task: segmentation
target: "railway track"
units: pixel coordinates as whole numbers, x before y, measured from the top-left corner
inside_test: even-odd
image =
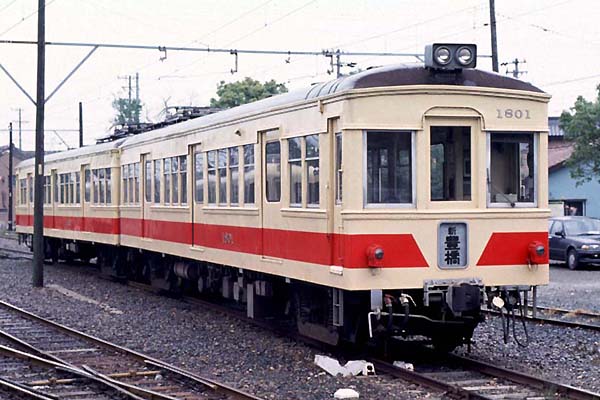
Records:
[[[378,373],[382,373],[440,391],[454,398],[485,399],[555,399],[559,398],[582,399],[600,399],[600,394],[581,389],[495,366],[479,361],[456,355],[450,355],[446,358],[439,358],[426,362],[414,361],[415,371],[411,371],[395,367],[385,360],[379,359],[369,359],[376,367]],[[272,324],[258,320],[247,319],[244,313],[232,309],[226,306],[192,297],[183,297],[182,300],[200,307],[209,308],[247,321],[254,325],[282,334],[287,334],[283,328],[274,328]],[[118,281],[133,287],[156,293],[160,291],[150,285],[134,282],[128,282]],[[317,346],[320,350],[324,349],[322,345],[317,344],[312,340],[299,339],[311,346]],[[549,322],[545,319],[537,318],[545,322]]]
[[[600,394],[574,387],[546,380],[538,377],[499,367],[484,362],[461,356],[449,354],[447,358],[440,358],[427,362],[413,362],[414,370],[410,370],[398,368],[386,361],[378,359],[370,359],[377,371],[386,373],[392,376],[411,381],[430,387],[435,388],[454,398],[490,400],[501,399],[525,399],[529,400],[552,399],[568,399],[583,400],[600,399]]]
[[[18,391],[23,397],[45,399],[66,398],[70,395],[80,393],[86,393],[85,398],[122,398],[168,400],[233,399],[242,400],[259,398],[136,352],[71,329],[28,312],[0,300],[0,340],[13,346],[0,345],[1,362],[6,361],[8,368],[0,368],[0,386],[7,390]],[[102,397],[103,392],[110,392],[109,397]],[[53,392],[61,393],[57,398]],[[86,389],[79,389],[82,384]],[[40,365],[44,371],[39,371]]]
[[[600,314],[582,310],[568,310],[550,307],[537,306],[535,316],[533,312],[533,307],[529,306],[525,318],[527,320],[543,324],[549,324],[574,328],[585,329],[600,331]],[[488,314],[496,316],[500,315],[499,311],[493,310],[485,310]],[[519,315],[517,318],[521,318]]]
[[[600,394],[516,371],[503,368],[467,357],[451,354],[444,357],[423,347],[423,352],[418,353],[430,360],[426,362],[414,360],[415,371],[394,367],[388,360],[377,358],[367,359],[374,364],[378,373],[382,372],[394,377],[440,391],[450,396],[457,398],[490,400],[505,399],[521,399],[534,400],[549,399],[600,400]],[[184,301],[202,307],[221,312],[244,320],[254,325],[289,337],[290,333],[285,328],[275,327],[272,323],[247,318],[244,313],[222,305],[193,297],[182,297]],[[333,352],[338,350],[298,335],[292,334],[295,339],[318,349]],[[132,282],[127,284],[148,291],[157,292],[157,290],[149,285]]]

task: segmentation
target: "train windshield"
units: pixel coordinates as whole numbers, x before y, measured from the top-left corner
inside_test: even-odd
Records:
[[[412,141],[410,132],[368,132],[366,140],[367,144],[367,172],[366,193],[367,203],[374,204],[412,203]]]
[[[514,207],[516,203],[535,203],[535,177],[536,161],[534,145],[534,133],[490,133],[490,165],[488,173],[488,180],[490,199],[491,203],[502,204],[509,204]]]
[[[450,126],[433,126],[431,130],[430,144],[431,196],[431,201],[464,201],[471,200],[471,134],[470,127]]]

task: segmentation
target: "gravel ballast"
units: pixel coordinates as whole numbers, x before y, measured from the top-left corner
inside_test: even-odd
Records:
[[[37,289],[31,288],[31,261],[2,259],[0,263],[0,299],[74,328],[147,354],[241,389],[266,399],[331,399],[337,389],[346,387],[358,390],[361,399],[395,399],[440,398],[422,388],[383,376],[342,378],[329,376],[313,363],[316,350],[214,311],[204,309],[170,298],[156,295],[100,278],[95,268],[61,265],[45,266],[45,288]],[[498,364],[600,393],[600,332],[529,324],[531,344],[523,350],[512,339],[507,346],[503,344],[499,319],[493,318],[477,328],[471,355],[481,360],[491,360]],[[540,304],[597,311],[599,301],[588,294],[588,289],[600,294],[600,271],[571,271],[551,268],[551,279],[561,281],[539,290]],[[595,281],[595,289],[585,286]],[[553,304],[554,299],[560,299],[560,304]],[[586,295],[586,300],[577,299]]]

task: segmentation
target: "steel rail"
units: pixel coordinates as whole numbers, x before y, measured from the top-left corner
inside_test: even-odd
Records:
[[[0,387],[7,389],[25,397],[40,400],[59,400],[59,398],[55,396],[44,393],[31,388],[28,388],[19,383],[0,377]]]
[[[214,392],[224,394],[236,399],[253,400],[263,400],[258,397],[245,392],[207,378],[201,377],[189,371],[172,366],[154,358],[96,337],[70,328],[59,323],[46,319],[21,308],[0,300],[0,306],[10,310],[28,318],[42,323],[74,337],[82,339],[96,344],[100,346],[131,357],[143,363],[151,363],[157,366],[166,366],[170,367],[172,373],[176,374],[201,385]],[[75,367],[80,372],[84,372],[88,377],[97,379],[103,382],[111,383],[112,378],[106,379],[95,374]],[[146,393],[148,397],[152,397],[150,393]],[[123,386],[127,392],[131,393],[128,389]],[[73,368],[68,363],[66,367]],[[117,383],[121,385],[122,381]],[[54,355],[50,357],[56,358]],[[153,398],[161,398],[157,396]],[[163,398],[168,400],[168,397]],[[31,348],[35,349],[32,345]]]
[[[77,367],[67,363],[54,360],[28,353],[2,345],[0,345],[0,353],[13,357],[23,359],[36,364],[64,371],[74,375],[94,381],[104,386],[106,386],[134,400],[144,400],[144,398],[136,395],[106,380],[97,377]],[[35,349],[32,345],[31,349]],[[45,354],[45,353],[38,350],[40,352]]]
[[[599,318],[599,324],[591,324],[583,322],[574,321],[554,318],[543,317],[538,315],[534,316],[527,314],[523,317],[527,320],[542,324],[548,324],[573,328],[587,329],[589,330],[600,331],[600,315]],[[501,312],[494,310],[485,310],[485,312],[491,315],[499,316]],[[585,314],[576,313],[573,311],[564,310],[566,314],[571,313],[585,317]],[[542,311],[547,310],[551,310],[553,309],[542,308]],[[517,318],[523,318],[520,316],[514,316]],[[538,306],[538,312],[540,309]]]
[[[600,394],[572,386],[544,379],[531,375],[497,366],[468,357],[454,354],[449,354],[449,358],[458,363],[478,370],[483,373],[502,378],[538,389],[539,390],[557,393],[565,396],[569,399],[580,400],[596,400],[600,399]]]
[[[600,399],[600,394],[583,389],[532,376],[524,373],[492,365],[466,357],[449,354],[451,360],[468,368],[492,377],[499,378],[526,386],[526,388],[544,391],[553,391],[570,399],[581,400]],[[494,396],[478,393],[451,382],[447,382],[429,375],[396,367],[386,361],[374,358],[367,360],[372,362],[377,369],[390,375],[434,389],[442,391],[454,397],[481,400],[493,400],[498,398]],[[229,307],[193,297],[182,296],[182,300],[192,304],[226,314],[245,321],[255,326],[289,337],[289,332],[262,321],[248,318],[242,313]],[[127,285],[157,294],[156,288],[139,282],[119,281]],[[317,343],[312,339],[296,335],[293,338],[315,348],[323,349],[323,343]],[[324,350],[331,350],[328,345]]]

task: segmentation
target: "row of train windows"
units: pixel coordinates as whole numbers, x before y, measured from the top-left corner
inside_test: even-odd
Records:
[[[414,202],[414,192],[413,187],[414,173],[413,134],[409,132],[367,132],[366,136],[367,158],[366,204],[409,204]],[[506,204],[513,206],[517,203],[535,203],[535,177],[536,163],[534,137],[534,133],[500,133],[492,132],[489,137],[489,157],[486,180],[489,203]],[[452,126],[433,126],[430,132],[430,201],[471,201],[472,156],[470,127]]]
[[[81,176],[80,172],[74,172],[57,174],[53,171],[53,176],[48,175],[43,177],[43,192],[44,204],[48,205],[52,203],[52,197],[54,197],[54,204],[77,205],[81,204]],[[93,191],[93,203],[99,205],[112,205],[111,175],[111,168],[88,169],[87,166],[84,170],[84,198],[86,202],[92,202],[92,189]],[[27,179],[19,179],[19,204],[27,204],[29,193],[29,202],[33,204],[33,178],[30,174]],[[52,176],[54,177],[55,186],[52,185]]]
[[[366,160],[365,204],[410,204],[414,202],[414,135],[410,132],[368,131],[366,135]],[[255,203],[255,145],[250,145],[193,153],[192,177],[194,202],[228,206],[251,205]],[[533,133],[494,133],[489,134],[487,180],[489,203],[534,203],[536,159]],[[430,129],[430,200],[435,201],[471,201],[471,127],[449,126],[437,126]],[[144,178],[139,162],[122,165],[122,204],[140,204],[141,182],[145,178],[145,202],[169,205],[186,205],[188,201],[187,179],[188,161],[187,155],[144,161]],[[289,206],[294,207],[319,207],[319,135],[309,135],[287,139],[287,179],[289,191]],[[282,186],[281,140],[266,142],[264,155],[265,177],[265,201],[280,202]],[[90,189],[93,189],[93,204],[112,204],[110,167],[91,170],[86,167],[84,171],[85,202],[90,202]],[[80,172],[55,175],[54,202],[62,204],[80,204]],[[342,135],[337,133],[334,144],[335,192],[336,203],[342,203]],[[32,187],[32,177],[20,180],[20,205],[33,200],[32,191],[27,192],[27,186]],[[52,187],[50,176],[44,178],[44,201],[50,204]]]

